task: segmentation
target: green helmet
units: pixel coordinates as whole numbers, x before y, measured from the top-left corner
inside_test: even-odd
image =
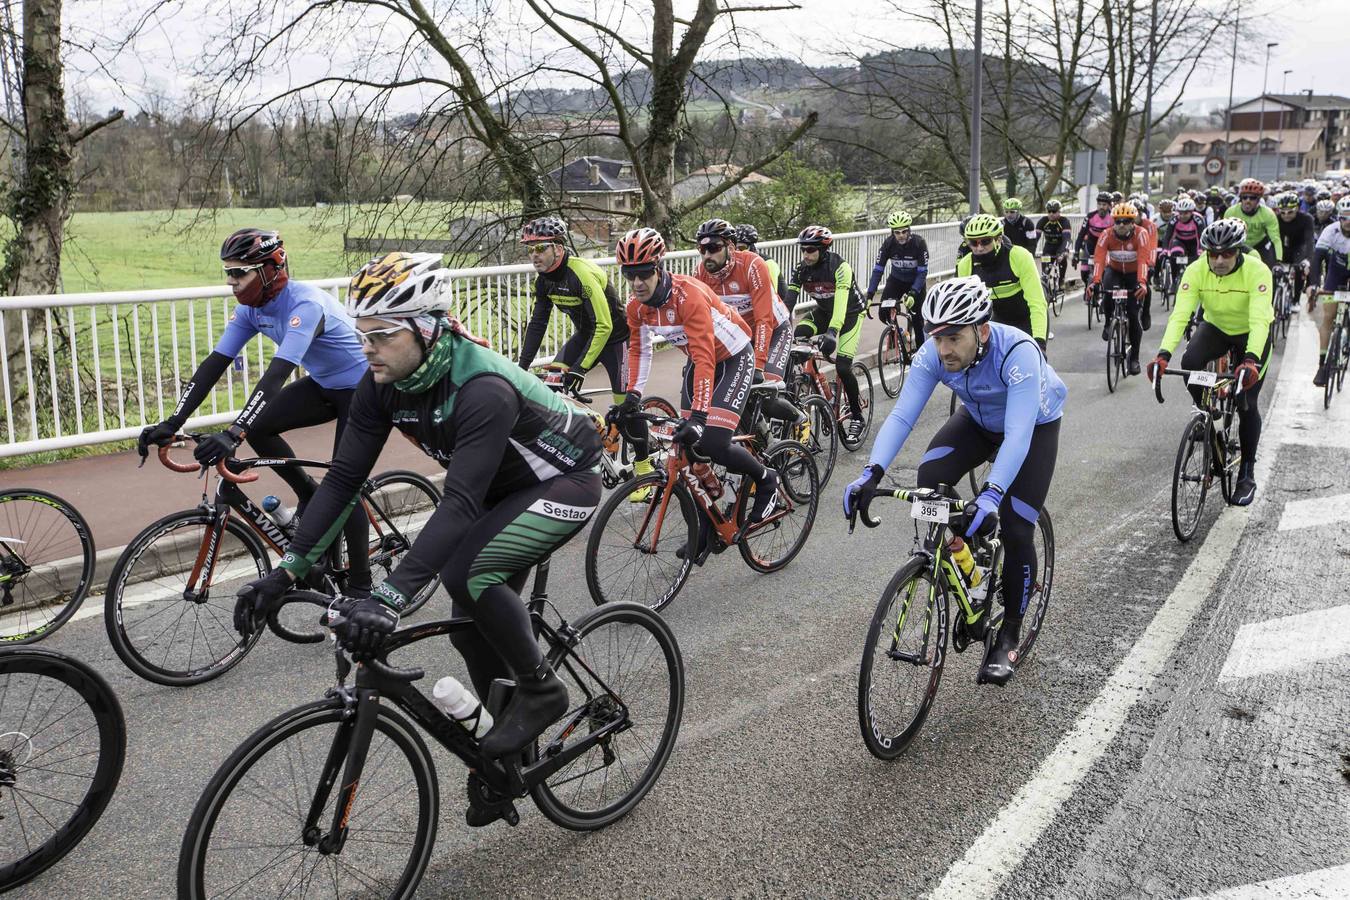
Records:
[[[1005,200],[1003,205],[1004,211],[1020,211],[1022,208],[1022,202],[1017,197],[1010,197]]]
[[[912,225],[913,217],[909,212],[902,211],[892,213],[888,218],[887,223],[888,228],[894,230],[899,229],[908,228]]]
[[[974,216],[966,223],[962,236],[967,239],[974,239],[991,237],[996,238],[1001,236],[1004,230],[1002,222],[996,216],[981,213]]]

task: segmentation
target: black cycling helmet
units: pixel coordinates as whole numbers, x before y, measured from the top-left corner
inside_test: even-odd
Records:
[[[1047,202],[1045,207],[1047,212],[1052,212],[1056,213],[1061,211],[1061,202],[1052,199]]]
[[[564,244],[567,236],[567,226],[561,218],[554,216],[543,216],[531,220],[523,227],[520,241],[525,244],[540,243],[551,243]]]
[[[743,248],[751,248],[755,246],[759,239],[758,231],[754,225],[747,223],[738,224],[734,227],[735,235],[734,239],[736,244]]]
[[[1098,203],[1108,202],[1112,202],[1112,193],[1105,191],[1100,191],[1095,198]]]
[[[285,254],[283,242],[278,232],[253,228],[244,228],[236,231],[226,238],[222,244],[220,254],[222,260],[239,261],[248,264],[255,264],[269,261],[278,267],[285,265]]]
[[[703,222],[698,226],[695,237],[695,242],[699,244],[714,242],[726,243],[735,240],[735,229],[727,220],[719,218],[713,218]]]

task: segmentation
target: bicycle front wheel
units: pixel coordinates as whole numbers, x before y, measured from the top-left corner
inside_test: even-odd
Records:
[[[412,898],[428,862],[437,830],[438,788],[433,762],[422,739],[404,717],[384,705],[379,708],[358,791],[346,815],[347,831],[339,852],[323,852],[318,841],[332,826],[335,805],[343,795],[339,783],[354,725],[341,699],[330,699],[303,706],[275,718],[244,741],[215,773],[193,811],[179,854],[178,897],[197,900],[215,897],[328,897]],[[306,827],[314,805],[319,806],[312,830]]]
[[[1208,414],[1202,411],[1194,414],[1187,425],[1177,452],[1172,487],[1171,513],[1174,532],[1181,542],[1188,542],[1196,533],[1209,486],[1211,469]]]
[[[1336,390],[1337,379],[1338,357],[1341,340],[1341,326],[1336,326],[1332,333],[1325,362],[1327,377],[1324,387],[1324,409],[1329,409],[1333,397]]]
[[[865,443],[871,427],[874,400],[872,379],[869,369],[861,363],[855,361],[852,365],[851,370],[858,384],[859,415],[855,417],[846,397],[842,385],[836,376],[833,387],[840,409],[841,441],[847,450],[854,451]],[[856,419],[863,422],[862,428],[858,430],[856,437],[851,434],[850,420]]]
[[[128,545],[114,566],[105,595],[105,627],[114,650],[131,671],[150,681],[169,686],[192,685],[214,679],[236,665],[256,643],[262,631],[256,629],[248,640],[242,640],[232,624],[237,589],[271,571],[270,560],[258,540],[243,524],[230,516],[215,545],[211,572],[202,569],[203,548],[212,543],[212,513],[201,510],[189,510],[167,516],[144,530]]]
[[[53,632],[73,616],[88,593],[94,575],[95,547],[88,524],[73,506],[51,493],[34,489],[12,489],[0,493],[0,644],[24,644],[34,642]]]
[[[92,828],[112,799],[125,760],[126,727],[122,709],[110,686],[94,669],[79,661],[50,651],[33,648],[0,651],[0,892],[27,882],[63,858]]]
[[[945,654],[948,623],[948,601],[944,586],[934,581],[930,562],[916,556],[897,572],[884,590],[868,629],[859,673],[858,712],[863,739],[869,751],[879,759],[892,760],[901,755],[919,732],[930,711],[940,683]]]
[[[369,498],[372,502],[374,519],[370,528],[370,557],[372,573],[378,580],[387,577],[404,557],[440,501],[442,495],[430,480],[413,471],[395,470],[382,473],[372,478]],[[441,583],[437,576],[412,598],[402,614],[406,616],[418,610],[432,597]]]
[[[1106,368],[1108,391],[1114,393],[1120,379],[1120,371],[1119,366],[1120,358],[1123,353],[1123,326],[1118,320],[1112,322],[1110,340],[1108,341],[1106,359]]]
[[[817,510],[820,496],[819,478],[811,453],[796,441],[782,441],[771,446],[764,455],[763,463],[778,473],[779,479],[775,509],[763,522],[748,528],[746,522],[753,502],[751,492],[753,485],[747,478],[743,483],[738,523],[742,533],[736,545],[744,560],[753,570],[763,573],[773,572],[783,568],[799,553],[809,536]]]
[[[887,326],[883,330],[879,339],[877,362],[878,375],[883,391],[891,398],[897,397],[904,382],[906,371],[903,342],[898,329],[892,326]]]
[[[632,601],[656,610],[664,608],[680,590],[691,572],[698,535],[698,522],[694,502],[685,489],[668,484],[663,470],[627,481],[608,496],[591,523],[586,549],[585,574],[590,596],[597,605],[617,601]],[[663,515],[660,507],[668,493],[670,498]]]
[[[568,713],[538,739],[530,760],[557,754],[610,724],[623,724],[543,782],[531,787],[531,796],[543,814],[558,825],[575,830],[594,830],[607,826],[630,812],[654,786],[673,750],[682,717],[685,687],[682,657],[674,635],[666,622],[651,610],[634,603],[612,603],[591,611],[572,624],[581,639],[572,647],[555,646],[549,654],[549,663],[567,686],[572,706]]]
[[[808,448],[815,460],[821,490],[826,486],[834,469],[839,447],[839,430],[829,403],[821,397],[813,395],[807,397],[800,405],[807,418],[806,422],[796,428],[791,437]]]

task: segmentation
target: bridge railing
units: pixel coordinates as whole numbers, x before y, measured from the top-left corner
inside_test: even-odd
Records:
[[[221,286],[117,292],[0,297],[0,389],[4,415],[0,425],[0,458],[132,438],[146,425],[160,421],[172,411],[182,386],[215,345],[235,306],[229,287]],[[533,268],[524,264],[453,270],[454,308],[470,327],[511,358],[516,356],[533,303]],[[249,343],[189,423],[189,428],[232,422],[275,351],[261,335]],[[832,249],[847,259],[864,288],[886,229],[837,234]],[[930,280],[952,274],[959,237],[956,222],[916,226],[930,246]],[[757,248],[789,274],[800,257],[794,239],[761,242]],[[547,360],[571,334],[565,317],[554,315],[540,352]],[[667,256],[672,270],[689,274],[698,263],[697,252],[688,249]],[[340,298],[348,284],[345,277],[309,282]],[[612,257],[595,261],[609,270],[616,265]],[[622,279],[614,279],[622,297],[628,289]],[[796,306],[799,313],[812,308],[808,300]]]

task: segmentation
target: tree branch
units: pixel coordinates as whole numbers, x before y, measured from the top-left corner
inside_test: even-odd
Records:
[[[678,209],[674,217],[678,218],[695,209],[702,207],[741,182],[749,175],[758,171],[774,161],[789,149],[801,137],[818,123],[819,113],[813,110],[792,132],[779,141],[777,145],[765,156],[744,166],[734,175]]]
[[[78,144],[99,130],[123,118],[124,112],[120,109],[116,109],[106,116],[77,130],[71,132],[70,137],[72,144]]]

